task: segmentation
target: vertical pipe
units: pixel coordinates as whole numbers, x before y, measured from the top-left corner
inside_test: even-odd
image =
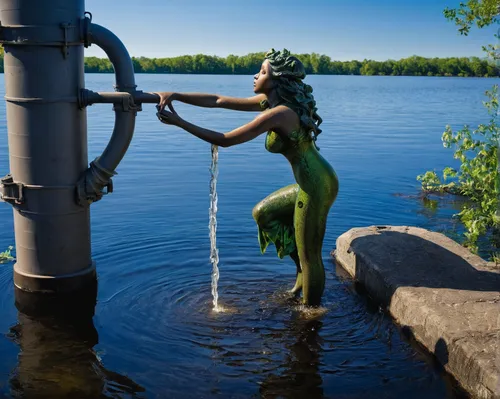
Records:
[[[14,220],[17,262],[14,267],[14,281],[16,286],[25,291],[48,292],[72,291],[95,277],[95,268],[91,259],[89,206],[78,206],[75,200],[75,184],[88,166],[86,112],[77,106],[78,91],[84,87],[83,43],[81,39],[81,22],[84,16],[84,0],[1,0],[0,5],[0,20],[5,33],[16,28],[16,40],[4,40],[5,56],[4,60],[10,169],[13,180],[24,185],[22,203],[14,204]]]

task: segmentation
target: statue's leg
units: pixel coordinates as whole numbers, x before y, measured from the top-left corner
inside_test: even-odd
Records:
[[[326,228],[326,223],[329,210],[335,198],[336,194],[326,195],[329,190],[323,193],[315,192],[312,196],[300,189],[296,202],[294,214],[294,223],[296,243],[302,271],[303,304],[317,307],[320,303],[325,284],[325,273],[322,258],[322,248],[324,236]]]
[[[299,189],[298,184],[293,184],[276,191],[258,203],[254,208],[252,214],[258,226],[259,232],[259,241],[262,253],[264,253],[269,243],[274,242],[280,259],[288,255],[295,261],[297,273],[296,283],[291,292],[295,295],[299,295],[302,287],[302,276],[299,258],[295,242],[295,237],[293,225],[295,203]]]
[[[302,270],[300,264],[300,260],[299,258],[297,249],[295,249],[290,255],[290,256],[294,261],[296,265],[296,282],[294,286],[290,291],[293,295],[298,296],[299,296],[302,290],[303,285]]]

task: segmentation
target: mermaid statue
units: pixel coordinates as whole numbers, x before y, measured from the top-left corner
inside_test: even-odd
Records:
[[[244,143],[266,133],[265,148],[272,153],[280,153],[288,160],[292,168],[296,183],[282,188],[266,197],[254,207],[252,214],[257,226],[260,249],[263,254],[270,243],[274,243],[279,258],[290,256],[296,266],[296,280],[291,292],[296,296],[302,295],[302,304],[319,307],[325,284],[325,273],[322,258],[322,249],[328,214],[338,192],[338,179],[334,170],[319,152],[316,142],[321,130],[318,126],[323,122],[317,113],[312,87],[302,82],[306,75],[304,65],[287,50],[279,51],[272,49],[266,55],[259,72],[254,76],[254,96],[246,98],[237,98],[213,94],[164,92],[157,93],[160,97],[157,116],[163,123],[176,126],[209,143],[222,147],[227,147]],[[221,133],[197,126],[181,118],[172,106],[172,101],[180,101],[194,106],[223,108],[235,110],[260,112],[254,120],[229,132]]]

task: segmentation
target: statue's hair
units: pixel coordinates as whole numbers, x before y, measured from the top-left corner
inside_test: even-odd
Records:
[[[294,56],[292,56],[288,50],[278,51],[272,49],[266,53],[265,57],[270,63],[272,73],[272,77],[277,83],[276,87],[277,93],[282,102],[289,106],[296,111],[300,119],[301,125],[306,129],[308,133],[312,132],[311,139],[315,141],[322,130],[318,127],[322,122],[321,118],[317,113],[316,103],[312,94],[313,90],[311,86],[302,81],[306,75],[304,66],[300,60]]]

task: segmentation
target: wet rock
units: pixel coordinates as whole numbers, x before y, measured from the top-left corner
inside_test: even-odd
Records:
[[[432,353],[450,374],[454,376],[461,386],[475,398],[500,398],[500,268],[475,255],[454,241],[441,234],[415,227],[401,226],[371,226],[352,229],[340,236],[337,240],[334,256],[338,264],[342,267],[356,280],[364,285],[368,294],[375,300],[385,305],[395,321],[399,324]]]

